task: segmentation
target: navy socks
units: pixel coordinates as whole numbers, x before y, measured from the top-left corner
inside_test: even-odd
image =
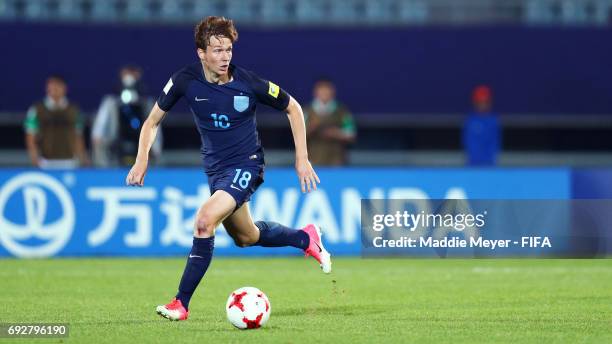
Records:
[[[271,221],[258,221],[254,223],[260,229],[260,236],[258,242],[254,244],[255,246],[272,247],[276,247],[291,246],[305,250],[309,245],[310,239],[307,233],[301,230],[292,229]]]
[[[194,292],[204,275],[210,264],[212,257],[214,245],[214,236],[209,238],[193,238],[193,245],[186,264],[179,286],[179,290],[176,298],[180,300],[185,308],[187,309],[191,298]]]
[[[204,275],[210,264],[212,258],[214,246],[214,236],[209,238],[193,238],[193,245],[186,264],[179,286],[179,290],[176,296],[181,302],[187,310],[194,292]],[[290,246],[305,250],[309,245],[310,239],[307,233],[301,230],[289,228],[275,222],[267,221],[258,221],[254,223],[260,229],[260,236],[258,242],[254,244],[255,246],[272,247],[279,247]]]

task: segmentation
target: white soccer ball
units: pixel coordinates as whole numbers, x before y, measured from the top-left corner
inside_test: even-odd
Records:
[[[253,287],[243,287],[231,293],[226,304],[227,319],[235,326],[240,329],[252,329],[261,327],[268,321],[271,311],[271,305],[266,295],[258,289]]]

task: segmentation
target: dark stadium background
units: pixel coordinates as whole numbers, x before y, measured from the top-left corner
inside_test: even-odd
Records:
[[[564,25],[525,24],[519,23],[499,25],[487,21],[478,25],[404,25],[360,27],[353,24],[312,27],[242,24],[238,21],[239,36],[234,62],[255,70],[263,76],[276,81],[305,105],[311,98],[311,86],[317,77],[326,76],[337,82],[339,96],[357,116],[360,137],[353,149],[360,150],[433,150],[460,151],[460,128],[463,116],[470,108],[470,93],[477,84],[489,84],[495,92],[495,110],[501,114],[504,125],[504,151],[607,152],[611,151],[612,115],[612,64],[612,32],[607,25],[574,24]],[[0,129],[0,145],[5,148],[18,149],[22,147],[19,130],[24,113],[31,102],[42,95],[42,84],[49,72],[65,75],[70,88],[70,96],[89,116],[96,110],[101,98],[116,86],[117,70],[128,62],[143,67],[145,85],[149,95],[156,96],[174,70],[195,60],[191,22],[161,25],[156,21],[123,24],[102,22],[91,25],[57,20],[22,19],[0,23],[0,37],[4,45],[0,106],[4,124]],[[291,149],[292,142],[284,117],[266,115],[265,108],[259,121],[263,140],[268,149]],[[166,121],[167,149],[198,149],[198,136],[182,134],[191,133],[191,117],[173,114]],[[11,165],[10,161],[0,158],[0,164]],[[184,106],[174,111],[187,113]],[[586,163],[599,164],[596,159]]]

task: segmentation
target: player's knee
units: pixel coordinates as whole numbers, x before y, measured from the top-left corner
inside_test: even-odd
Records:
[[[251,237],[253,236],[243,235],[239,235],[235,237],[233,237],[235,245],[241,248],[252,246],[257,243],[257,238]]]
[[[241,248],[244,248],[249,246],[246,242],[241,240],[242,239],[234,239],[234,241],[235,245]]]
[[[195,235],[202,237],[209,237],[214,235],[216,225],[216,221],[210,213],[206,211],[201,211],[197,216],[195,226]]]

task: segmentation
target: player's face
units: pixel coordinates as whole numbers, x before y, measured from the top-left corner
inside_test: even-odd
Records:
[[[197,52],[208,70],[219,76],[227,74],[229,69],[229,65],[232,58],[232,50],[233,46],[231,40],[225,37],[218,37],[214,36],[210,38],[210,42],[205,51],[200,49]]]

